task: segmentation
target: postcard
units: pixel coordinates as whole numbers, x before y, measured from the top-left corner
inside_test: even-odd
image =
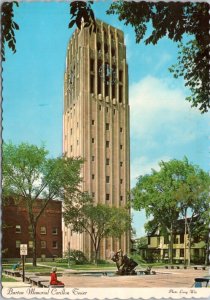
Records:
[[[187,299],[210,298],[209,249],[209,190],[210,182],[209,169],[209,2],[113,1],[33,1],[1,2],[2,58],[2,236],[1,244],[2,298],[33,299]]]

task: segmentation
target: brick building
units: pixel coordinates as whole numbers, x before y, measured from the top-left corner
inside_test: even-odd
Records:
[[[2,258],[20,258],[20,244],[28,244],[28,254],[25,258],[32,258],[32,248],[33,244],[31,234],[29,219],[27,210],[22,203],[15,204],[13,200],[10,199],[6,205],[2,206],[2,223],[3,227],[2,234],[2,251],[3,249]],[[45,258],[62,257],[62,201],[50,201],[47,205],[44,211],[40,217],[37,226],[37,258]],[[41,200],[37,200],[34,210],[34,214],[39,208],[40,202]]]

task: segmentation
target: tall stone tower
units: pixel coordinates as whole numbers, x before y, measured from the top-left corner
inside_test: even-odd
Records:
[[[127,194],[130,188],[130,162],[129,139],[129,115],[128,92],[128,68],[126,62],[126,48],[124,42],[124,36],[123,32],[103,22],[97,20],[97,28],[96,33],[89,34],[89,28],[76,29],[68,45],[66,60],[66,69],[64,79],[64,103],[63,126],[63,152],[68,156],[79,156],[85,159],[82,174],[84,181],[82,189],[91,194],[95,202],[118,207],[126,205],[128,196]],[[65,252],[68,248],[82,250],[90,258],[91,246],[90,238],[84,234],[74,234],[71,229],[64,226],[63,235],[63,249]],[[128,254],[129,250],[130,233],[128,232],[121,237],[121,239],[107,238],[102,241],[100,251],[100,257],[104,259],[109,258],[111,251],[115,251],[120,248]]]

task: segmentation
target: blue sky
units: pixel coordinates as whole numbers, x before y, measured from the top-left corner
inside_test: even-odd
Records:
[[[167,69],[176,62],[177,52],[177,45],[165,37],[155,46],[151,45],[145,46],[143,42],[136,44],[134,31],[130,26],[126,26],[114,16],[106,16],[105,11],[111,2],[95,2],[94,7],[95,16],[100,19],[124,31],[127,50],[127,60],[129,68],[129,96],[131,115],[131,187],[135,186],[137,176],[150,172],[151,168],[158,168],[158,162],[162,160],[181,159],[186,155],[192,163],[198,164],[202,168],[209,172],[209,141],[208,137],[209,115],[201,115],[198,110],[190,108],[190,103],[185,101],[185,97],[189,94],[182,79],[175,80]],[[69,4],[64,2],[32,2],[25,3],[21,2],[15,10],[15,21],[20,25],[20,30],[16,31],[17,51],[14,55],[10,51],[6,51],[6,61],[3,65],[3,138],[5,142],[10,140],[14,143],[27,142],[39,145],[44,142],[51,155],[55,157],[62,154],[62,121],[63,99],[63,79],[65,64],[65,58],[68,41],[74,29],[67,29],[70,18],[69,11]],[[145,217],[143,212],[133,212],[133,224],[137,232],[138,237],[144,234],[144,227]]]

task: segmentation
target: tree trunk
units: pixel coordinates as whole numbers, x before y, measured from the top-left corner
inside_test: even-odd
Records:
[[[190,266],[191,262],[191,233],[188,227],[188,266]]]
[[[38,224],[34,223],[32,225],[32,232],[33,248],[33,266],[35,267],[37,266],[36,259],[37,261],[36,252],[36,225]]]
[[[205,264],[206,266],[209,265],[209,247],[210,247],[209,243],[210,245],[209,240],[209,233],[207,236],[206,242],[205,257]]]
[[[97,242],[99,243],[94,243],[94,248],[95,252],[94,259],[94,263],[97,264],[97,262],[100,257],[99,248],[100,250],[100,241]]]
[[[170,236],[169,251],[169,261],[172,265],[173,263],[173,224],[171,224],[170,232]]]

